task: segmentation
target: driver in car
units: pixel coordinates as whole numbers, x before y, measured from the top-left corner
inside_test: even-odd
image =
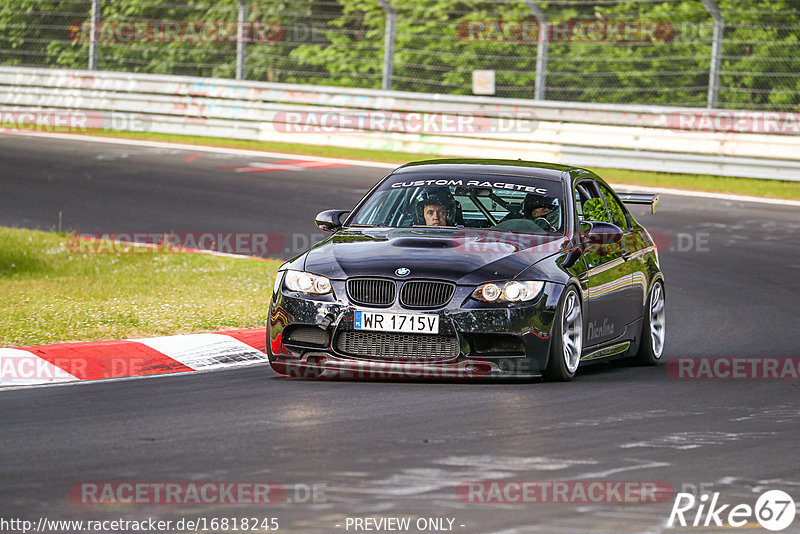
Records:
[[[447,226],[449,225],[447,220],[455,201],[452,195],[447,188],[436,188],[424,192],[421,199],[417,202],[417,211],[419,224],[423,224],[429,226]]]
[[[426,226],[446,226],[447,209],[445,205],[430,204],[424,205],[423,214]]]

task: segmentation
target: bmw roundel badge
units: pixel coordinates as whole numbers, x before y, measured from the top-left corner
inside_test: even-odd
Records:
[[[410,273],[410,269],[405,267],[401,267],[401,268],[396,269],[395,274],[399,276],[406,276]]]

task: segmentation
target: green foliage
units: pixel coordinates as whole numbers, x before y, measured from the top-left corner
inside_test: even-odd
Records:
[[[602,199],[598,198],[593,198],[586,201],[583,205],[584,220],[595,221],[610,222],[606,207]]]
[[[705,106],[708,88],[713,21],[700,0],[645,1],[625,0],[617,2],[539,2],[554,27],[600,25],[653,23],[659,27],[655,39],[596,39],[577,30],[566,37],[550,36],[546,99],[553,100]],[[523,0],[415,0],[406,2],[392,1],[398,13],[393,78],[393,89],[470,95],[473,69],[494,69],[498,96],[528,98],[533,95],[537,49],[536,32],[523,39],[464,31],[470,23],[536,23],[535,17]],[[278,40],[249,43],[246,78],[265,81],[380,88],[383,60],[385,13],[376,0],[248,0],[249,21],[271,24],[283,32]],[[794,0],[717,0],[725,19],[719,98],[720,107],[789,110],[800,109],[800,59],[796,54],[800,32],[800,14]],[[5,0],[0,7],[0,64],[82,68],[87,66],[88,42],[69,38],[69,26],[89,20],[90,0]],[[223,77],[235,76],[236,43],[224,42],[100,42],[99,69]],[[151,0],[104,0],[101,14],[105,22],[156,20],[179,21],[236,22],[238,9],[237,0],[188,0],[177,4]]]
[[[130,249],[126,252],[91,254],[77,251],[67,235],[47,232],[0,227],[0,316],[0,347],[152,336],[191,332],[263,327],[266,323],[270,296],[276,271],[282,262],[163,252],[147,249]],[[112,246],[94,250],[113,251]]]
[[[88,17],[90,2],[62,0],[4,0],[0,5],[0,65],[27,65],[78,68],[87,67],[88,45],[71,42],[68,37],[68,31],[71,24]]]

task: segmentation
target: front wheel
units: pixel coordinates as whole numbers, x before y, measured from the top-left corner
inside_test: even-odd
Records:
[[[665,293],[662,281],[658,280],[652,286],[648,299],[645,318],[643,324],[639,350],[636,356],[636,361],[643,365],[657,365],[662,356],[665,338]]]
[[[581,302],[577,290],[570,286],[566,291],[557,311],[555,323],[553,327],[550,353],[547,366],[544,373],[546,379],[554,381],[569,381],[574,377],[579,365],[583,346],[582,344],[583,324]]]

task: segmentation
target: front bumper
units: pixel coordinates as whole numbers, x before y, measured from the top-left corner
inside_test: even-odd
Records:
[[[280,288],[271,301],[267,333],[268,356],[274,372],[287,376],[306,378],[380,379],[475,379],[540,377],[547,364],[550,347],[550,336],[557,304],[564,286],[547,282],[540,296],[529,303],[510,305],[486,305],[468,298],[474,287],[459,286],[450,303],[444,308],[433,310],[408,310],[397,304],[387,308],[356,306],[347,300],[344,281],[332,281],[334,298],[330,296],[312,298]],[[426,354],[410,354],[391,359],[377,355],[368,356],[343,352],[337,342],[341,333],[354,330],[353,322],[356,309],[392,313],[418,313],[439,315],[440,335],[456,337],[458,345],[458,354],[444,357]],[[319,335],[306,336],[302,339],[292,339],[292,332],[304,327],[314,327]]]

